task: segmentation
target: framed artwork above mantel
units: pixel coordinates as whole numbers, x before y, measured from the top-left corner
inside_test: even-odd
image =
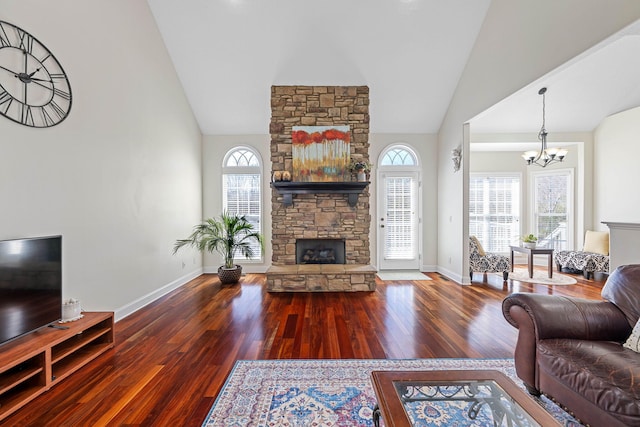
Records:
[[[351,173],[349,169],[350,159],[350,144],[351,138],[349,125],[342,126],[293,126],[292,131],[293,182],[339,182],[350,181]]]

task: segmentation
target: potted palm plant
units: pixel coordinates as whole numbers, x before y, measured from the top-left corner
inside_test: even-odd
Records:
[[[207,251],[211,253],[216,251],[224,257],[224,265],[219,267],[218,276],[223,284],[238,283],[242,273],[242,267],[234,262],[235,254],[240,254],[248,258],[254,255],[252,244],[256,241],[263,247],[263,236],[255,230],[253,224],[249,223],[245,216],[231,214],[225,211],[218,218],[210,218],[195,226],[192,234],[186,239],[177,240],[174,246],[174,255],[181,247],[188,246],[196,248],[200,251]]]

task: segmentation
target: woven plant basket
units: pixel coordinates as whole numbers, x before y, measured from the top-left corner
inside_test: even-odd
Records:
[[[218,270],[218,275],[220,280],[222,284],[233,284],[239,281],[242,274],[242,266],[238,265],[234,265],[236,266],[232,268],[228,268],[220,266]]]

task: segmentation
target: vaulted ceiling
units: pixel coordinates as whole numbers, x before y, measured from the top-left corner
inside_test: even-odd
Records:
[[[640,105],[640,24],[640,20],[553,71],[495,105],[471,121],[472,132],[485,133],[510,133],[538,131],[542,123],[542,98],[537,92],[543,87],[547,87],[546,98],[546,128],[549,133],[556,132],[588,132],[594,130],[605,117]]]
[[[381,133],[436,133],[439,128],[488,8],[488,0],[183,0],[148,0],[151,9],[203,134],[268,134],[270,116],[270,89],[272,85],[367,85],[370,89],[371,132]]]
[[[371,131],[375,133],[437,133],[488,9],[491,0],[187,0],[147,0],[203,134],[267,134],[270,118],[270,89],[272,85],[366,85],[370,87]],[[636,26],[625,36],[600,46],[519,91],[472,121],[472,132],[535,132],[541,126],[541,100],[537,92],[542,85],[547,86],[547,127],[549,131],[591,131],[605,116],[640,104],[640,36]]]

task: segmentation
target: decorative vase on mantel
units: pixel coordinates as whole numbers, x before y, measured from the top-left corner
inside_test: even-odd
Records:
[[[366,182],[367,178],[366,179],[366,174],[364,170],[365,169],[359,169],[356,171],[357,175],[357,181],[362,182]]]

